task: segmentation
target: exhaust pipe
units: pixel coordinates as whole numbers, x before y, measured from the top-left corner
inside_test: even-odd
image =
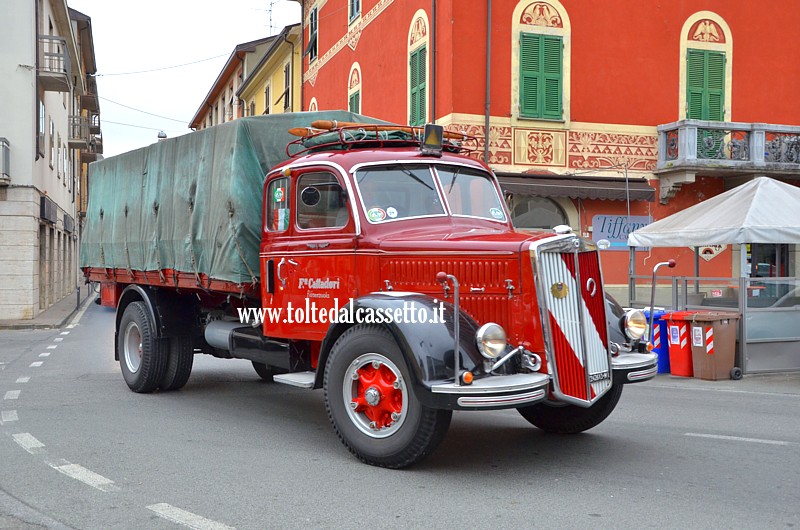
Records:
[[[230,337],[234,329],[244,327],[239,321],[229,321],[215,320],[207,324],[204,331],[204,336],[207,343],[212,347],[228,351],[231,351]]]

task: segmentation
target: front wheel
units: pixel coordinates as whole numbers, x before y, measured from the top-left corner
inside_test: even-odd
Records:
[[[547,432],[561,434],[574,434],[588,430],[596,426],[606,419],[614,409],[619,401],[622,391],[623,385],[615,384],[595,404],[588,408],[584,408],[574,405],[552,405],[544,403],[518,408],[519,413],[528,421],[535,426]]]
[[[325,402],[329,418],[337,434],[347,448],[363,462],[377,466],[398,469],[417,463],[428,456],[442,440],[449,426],[452,411],[428,408],[421,404],[414,395],[404,356],[392,336],[385,328],[375,325],[357,325],[345,332],[334,345],[327,361],[324,379]]]

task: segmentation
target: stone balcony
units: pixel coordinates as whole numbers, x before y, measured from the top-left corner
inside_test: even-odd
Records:
[[[658,125],[658,156],[655,174],[659,177],[660,191],[660,202],[666,204],[684,184],[693,183],[696,176],[733,177],[740,179],[763,175],[778,178],[800,178],[800,126],[793,126],[759,123],[719,122],[695,120],[682,120],[674,123]]]

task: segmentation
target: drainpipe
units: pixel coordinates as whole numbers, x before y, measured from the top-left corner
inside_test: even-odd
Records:
[[[36,139],[34,143],[35,156],[34,161],[40,160],[39,149],[39,137],[44,133],[40,129],[41,117],[40,115],[41,111],[39,103],[40,101],[40,94],[39,71],[40,67],[39,58],[40,54],[39,31],[40,27],[39,14],[39,2],[35,0],[35,58],[34,63],[35,67],[34,76],[35,81],[34,114],[36,121]]]
[[[486,69],[485,118],[484,161],[488,166],[489,160],[489,132],[490,120],[491,74],[491,34],[492,12],[492,0],[487,0],[487,26],[486,49]]]
[[[436,72],[436,0],[432,0],[431,11],[432,9],[431,38],[431,116],[431,122],[435,124],[436,122],[436,94],[435,90]]]
[[[290,65],[290,87],[294,87],[294,65],[295,45],[292,41],[288,40],[286,32],[283,32],[282,35],[283,40],[291,46]],[[287,97],[291,98],[290,101],[290,112],[294,112],[293,106],[293,99],[292,94],[287,94]],[[302,99],[301,101],[301,110],[302,108]],[[302,86],[302,78],[301,80],[301,88]]]

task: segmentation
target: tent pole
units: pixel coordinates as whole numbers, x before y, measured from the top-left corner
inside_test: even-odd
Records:
[[[628,294],[628,305],[630,306],[635,296],[635,247],[631,246],[629,249],[629,271]]]
[[[700,275],[700,262],[699,247],[694,247],[695,254],[694,258],[695,286],[695,293],[699,293],[699,281],[698,279]]]

